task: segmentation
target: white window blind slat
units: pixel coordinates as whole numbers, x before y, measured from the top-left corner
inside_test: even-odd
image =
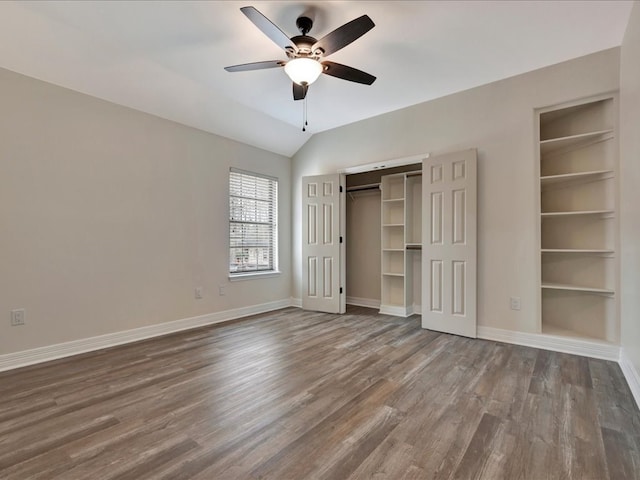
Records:
[[[232,169],[229,178],[229,222],[230,274],[242,274],[277,270],[277,179]]]

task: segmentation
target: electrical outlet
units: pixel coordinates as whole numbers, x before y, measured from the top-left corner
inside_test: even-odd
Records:
[[[225,296],[226,294],[226,286],[224,285],[220,285],[219,288],[219,295],[221,296]]]
[[[201,287],[196,287],[194,291],[194,295],[195,299],[202,299],[203,295],[203,288]]]
[[[11,326],[17,326],[24,325],[25,323],[25,309],[15,309],[11,311]]]
[[[519,297],[511,297],[510,300],[510,306],[511,310],[521,310],[521,298]]]

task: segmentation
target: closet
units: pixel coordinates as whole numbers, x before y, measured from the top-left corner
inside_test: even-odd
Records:
[[[475,148],[434,155],[422,154],[381,164],[363,165],[333,174],[303,177],[302,188],[303,216],[302,248],[303,308],[344,314],[346,304],[378,308],[381,313],[405,317],[420,313],[422,328],[475,338],[477,334],[477,222],[477,152]],[[403,165],[387,169],[388,164]],[[338,287],[331,287],[337,278]]]
[[[616,194],[617,141],[616,136],[616,99],[612,95],[572,104],[549,108],[538,112],[539,125],[540,251],[540,329],[542,333],[618,343],[617,302],[618,280]]]
[[[421,280],[421,163],[405,166],[347,175],[346,236],[347,240],[346,269],[347,303],[357,305],[379,308],[381,313],[405,317],[420,312]]]

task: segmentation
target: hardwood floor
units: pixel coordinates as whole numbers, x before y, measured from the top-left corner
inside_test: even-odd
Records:
[[[374,310],[353,307],[343,317],[290,308],[226,324],[199,329],[0,374],[0,479],[126,480],[233,479],[573,479],[616,480],[640,478],[640,414],[616,363],[486,341],[470,339],[421,330],[418,317],[403,319],[375,314]]]

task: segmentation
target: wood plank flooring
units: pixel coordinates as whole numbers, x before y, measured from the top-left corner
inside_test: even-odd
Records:
[[[640,479],[640,414],[616,363],[480,340],[476,340],[421,330],[418,317],[403,319],[376,314],[374,310],[354,307],[342,316],[288,309],[30,367],[0,374],[0,478],[6,480],[45,480],[316,479],[584,479],[605,480]]]

